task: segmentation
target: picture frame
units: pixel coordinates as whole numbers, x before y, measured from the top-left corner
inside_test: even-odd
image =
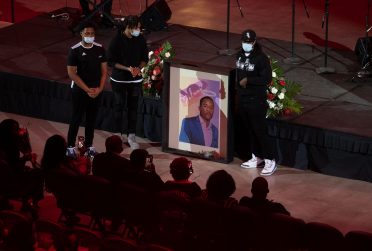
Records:
[[[233,90],[235,70],[223,67],[202,65],[196,65],[192,63],[171,61],[164,64],[163,113],[162,150],[166,152],[225,163],[231,162],[233,158],[232,131],[232,118]]]

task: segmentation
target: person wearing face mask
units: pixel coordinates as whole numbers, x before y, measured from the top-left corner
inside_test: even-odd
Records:
[[[135,135],[137,119],[137,115],[138,99],[142,92],[141,84],[143,80],[141,74],[141,69],[145,66],[148,61],[148,50],[145,38],[142,36],[140,31],[141,27],[140,18],[137,16],[127,16],[124,20],[122,27],[110,43],[108,51],[108,60],[109,64],[112,68],[112,73],[110,80],[114,97],[115,121],[115,130],[123,135],[127,135],[128,142],[132,150],[139,148],[139,144],[136,141]]]
[[[69,76],[72,81],[72,101],[73,111],[68,132],[68,142],[69,149],[72,149],[75,145],[76,138],[79,128],[80,123],[85,112],[85,147],[87,147],[88,151],[94,152],[95,151],[93,147],[94,128],[102,91],[106,82],[107,76],[107,62],[105,52],[105,50],[101,44],[94,42],[95,36],[95,26],[91,23],[83,23],[81,27],[80,33],[82,40],[78,43],[70,48],[68,55],[67,70]]]
[[[270,175],[274,173],[277,167],[273,154],[272,146],[269,143],[267,129],[266,113],[268,108],[267,101],[267,89],[272,79],[272,71],[269,59],[266,54],[262,51],[261,46],[257,43],[255,31],[248,29],[242,32],[242,49],[237,55],[236,67],[237,69],[237,83],[238,105],[238,116],[241,122],[242,127],[249,143],[244,143],[244,148],[250,159],[240,165],[243,168],[251,168],[264,167],[260,175]]]

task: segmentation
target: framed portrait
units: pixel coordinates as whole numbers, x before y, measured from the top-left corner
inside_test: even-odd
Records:
[[[163,151],[168,152],[226,163],[232,161],[232,125],[230,116],[232,107],[231,102],[233,79],[233,71],[226,68],[215,67],[175,62],[166,62],[164,69],[163,116],[162,147]]]

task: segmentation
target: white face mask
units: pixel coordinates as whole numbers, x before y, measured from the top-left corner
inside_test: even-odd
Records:
[[[88,44],[92,44],[94,41],[95,37],[83,37],[84,42]]]
[[[245,52],[251,52],[253,49],[254,44],[250,43],[242,43],[242,47]]]
[[[137,37],[140,35],[140,30],[133,30],[131,33],[132,36]]]

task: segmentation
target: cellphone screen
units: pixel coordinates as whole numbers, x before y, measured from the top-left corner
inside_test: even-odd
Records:
[[[152,155],[148,155],[146,160],[148,164],[149,163],[153,163],[153,156]]]

